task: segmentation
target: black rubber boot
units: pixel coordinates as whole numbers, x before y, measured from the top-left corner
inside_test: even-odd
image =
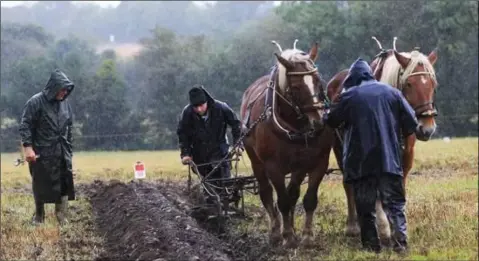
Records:
[[[55,213],[58,223],[62,226],[68,223],[67,217],[68,203],[68,196],[62,196],[61,199],[61,203],[56,203],[55,206]]]
[[[32,224],[35,225],[39,225],[43,223],[44,223],[45,215],[44,203],[36,202],[35,203],[35,212],[32,218]]]
[[[400,255],[407,255],[408,253],[408,249],[407,238],[401,235],[397,235],[397,233],[393,238],[393,251]]]

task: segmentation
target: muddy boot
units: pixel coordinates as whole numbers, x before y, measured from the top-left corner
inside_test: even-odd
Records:
[[[32,225],[36,225],[35,226],[42,224],[43,222],[44,224],[45,214],[44,204],[42,203],[35,202],[35,212],[32,218]]]
[[[392,247],[393,245],[393,251],[400,255],[407,255],[409,251],[408,252],[408,248],[407,237],[398,233],[396,233],[393,238],[393,242]]]
[[[58,221],[61,226],[62,226],[68,223],[67,219],[68,201],[68,196],[62,196],[61,199],[61,203],[55,203],[55,214]]]

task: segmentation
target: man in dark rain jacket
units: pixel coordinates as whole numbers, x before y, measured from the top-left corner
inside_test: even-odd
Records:
[[[62,226],[66,221],[68,200],[75,200],[72,170],[72,127],[73,121],[71,107],[66,99],[74,89],[74,85],[63,72],[57,69],[52,72],[44,90],[31,97],[24,106],[19,130],[26,160],[29,164],[29,168],[32,179],[32,185],[36,210],[33,219],[34,224],[43,223],[45,215],[44,203],[55,203],[55,213],[58,221]]]
[[[226,135],[227,126],[230,125],[233,138],[233,144],[236,144],[240,136],[241,130],[241,125],[239,120],[233,110],[225,103],[221,101],[213,99],[211,95],[200,85],[195,85],[189,92],[189,99],[190,103],[184,107],[178,125],[177,132],[179,143],[181,160],[183,164],[187,164],[192,160],[197,164],[207,163],[223,159],[228,153],[229,146]],[[225,162],[208,178],[230,178],[230,162]],[[197,167],[201,175],[206,175],[213,169],[216,164]],[[243,149],[241,144],[236,150],[236,153],[240,155]]]
[[[325,123],[334,128],[344,124],[343,167],[346,182],[352,183],[353,187],[361,233],[361,240],[364,248],[379,252],[381,248],[375,224],[375,204],[378,194],[382,201],[383,207],[394,232],[393,237],[395,251],[404,253],[407,249],[407,238],[405,210],[405,190],[403,184],[403,177],[401,147],[400,141],[404,137],[414,134],[421,135],[414,112],[399,90],[375,80],[370,67],[364,60],[358,59],[351,66],[348,75],[343,84],[345,91],[340,95],[337,103],[333,104],[331,110],[325,117]]]

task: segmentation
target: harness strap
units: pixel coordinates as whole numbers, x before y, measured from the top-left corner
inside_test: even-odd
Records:
[[[383,50],[374,57],[375,59],[372,61],[379,59],[379,60],[373,73],[375,78],[378,80],[379,80],[380,76],[381,76],[384,64],[385,61],[388,55],[389,51],[387,51],[383,49]]]
[[[273,95],[275,87],[274,81],[273,78],[275,73],[277,69],[277,67],[275,67],[275,69],[271,71],[270,77],[267,88],[266,87],[265,103],[265,107],[272,107],[273,105],[273,99],[274,95]]]
[[[276,85],[273,79],[273,74],[271,75],[266,97],[266,102],[267,108],[271,108],[271,116],[273,120],[273,124],[277,126],[283,133],[285,133],[289,140],[293,141],[297,141],[302,140],[307,144],[308,143],[308,139],[313,137],[320,132],[318,131],[301,132],[297,132],[291,131],[282,126],[276,117],[276,113],[275,113],[274,109],[276,102],[276,93],[280,97],[286,100],[290,106],[294,109],[296,109],[290,102],[276,91]]]
[[[245,128],[244,131],[244,135],[247,136],[254,126],[260,122],[272,116],[273,124],[277,126],[289,139],[295,141],[300,140],[304,140],[307,145],[308,138],[312,138],[320,132],[319,130],[315,131],[303,132],[298,132],[290,131],[283,127],[277,119],[274,111],[274,107],[276,102],[276,94],[283,99],[298,113],[299,108],[294,106],[284,97],[276,91],[276,86],[274,78],[275,74],[277,71],[277,66],[275,65],[272,69],[270,75],[268,85],[248,106],[244,123]],[[251,109],[254,104],[264,91],[266,91],[265,100],[264,104],[265,104],[263,112],[257,120],[249,127],[249,122],[251,118]],[[288,75],[304,75],[312,73],[318,70],[315,68],[307,72],[287,72]],[[322,106],[327,107],[329,106],[329,101],[326,99]]]
[[[265,97],[265,111],[268,107],[272,107],[272,100],[270,97],[270,92],[272,88],[270,88],[274,85],[272,80],[275,72],[278,66],[274,66],[271,71],[268,84],[268,87],[259,93],[253,101],[249,103],[247,107],[246,116],[243,124],[245,128],[250,128],[249,123],[251,115],[251,111],[253,106],[262,94],[266,91],[267,91],[267,93]]]
[[[287,75],[305,75],[310,74],[317,71],[317,67],[314,68],[309,71],[303,72],[287,72]]]

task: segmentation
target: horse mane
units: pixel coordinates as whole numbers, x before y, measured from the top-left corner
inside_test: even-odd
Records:
[[[433,66],[429,61],[428,57],[416,50],[410,52],[400,52],[401,55],[410,59],[410,61],[406,69],[403,70],[402,67],[397,60],[393,54],[389,56],[384,63],[382,74],[380,81],[388,84],[395,88],[399,88],[398,83],[401,84],[405,82],[409,75],[411,75],[418,64],[422,64],[426,72],[429,73],[434,82],[437,83],[435,71]]]
[[[311,60],[309,54],[302,51],[298,49],[287,49],[282,52],[281,55],[285,59],[294,63],[303,62],[308,70],[310,70],[314,69],[314,64]],[[278,73],[278,85],[281,91],[285,90],[287,84],[287,80],[286,69],[279,61],[277,61]]]

